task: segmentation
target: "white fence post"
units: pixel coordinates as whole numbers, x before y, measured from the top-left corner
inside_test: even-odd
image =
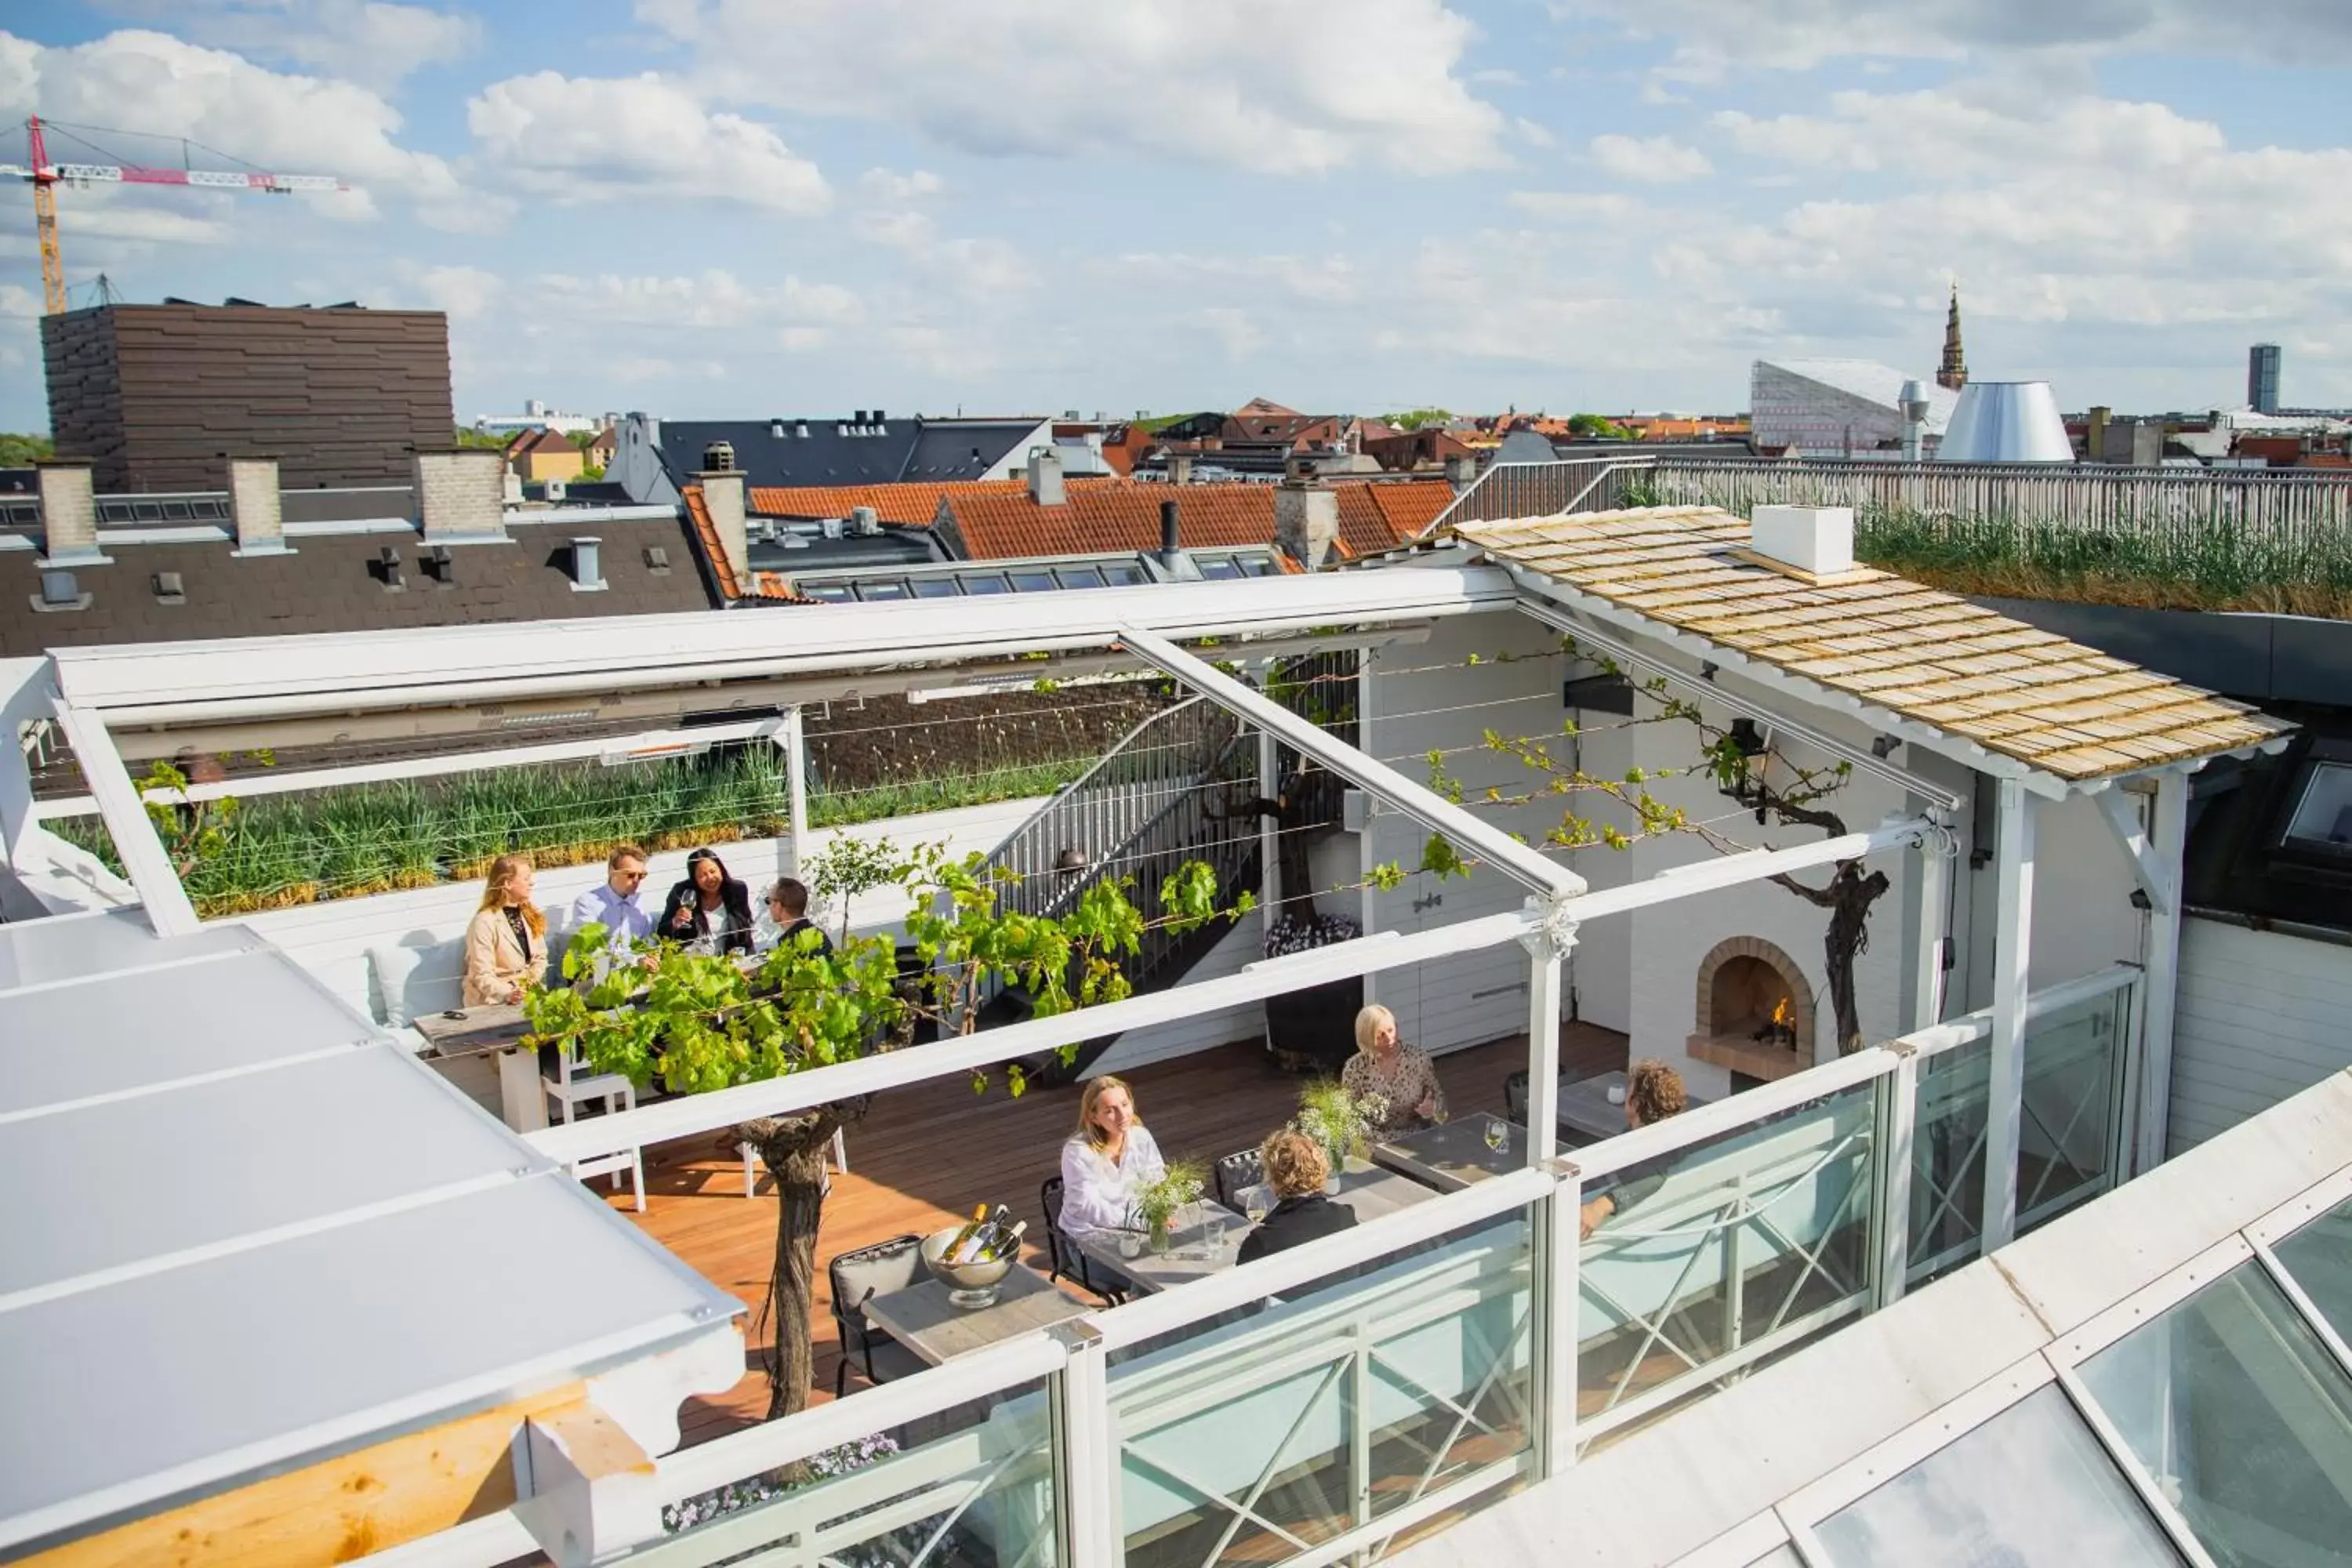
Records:
[[[1538,1475],[1545,1479],[1564,1473],[1575,1464],[1577,1405],[1580,1388],[1577,1365],[1580,1290],[1581,1179],[1579,1169],[1570,1160],[1552,1159],[1543,1168],[1557,1184],[1537,1214],[1535,1287],[1538,1293],[1534,1342],[1535,1397],[1532,1403]]]
[[[2035,803],[2019,780],[2002,779],[1999,784],[1997,903],[1991,1032],[1989,1044],[1989,1072],[1981,1239],[1984,1253],[2006,1245],[2014,1236],[2017,1207],[2017,1169],[2022,1119],[2022,1096],[2034,873]]]
[[[1877,1047],[1897,1057],[1895,1070],[1879,1080],[1874,1157],[1880,1162],[1873,1196],[1875,1207],[1874,1234],[1877,1247],[1870,1310],[1879,1310],[1899,1300],[1906,1288],[1910,1245],[1909,1233],[1918,1066],[1915,1045],[1898,1039]]]
[[[1062,1344],[1067,1357],[1064,1369],[1053,1379],[1053,1441],[1056,1448],[1057,1509],[1065,1564],[1109,1567],[1124,1559],[1124,1537],[1121,1526],[1118,1443],[1111,1415],[1108,1372],[1108,1347],[1100,1330],[1083,1318],[1055,1325],[1047,1331]]]

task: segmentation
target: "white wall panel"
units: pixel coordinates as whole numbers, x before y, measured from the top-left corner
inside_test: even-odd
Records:
[[[2182,931],[2169,1110],[2169,1152],[2175,1153],[2217,1134],[2352,1064],[2352,948],[2192,917]]]

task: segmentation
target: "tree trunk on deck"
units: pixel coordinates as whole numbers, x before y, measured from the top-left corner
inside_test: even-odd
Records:
[[[768,1420],[805,1409],[814,1380],[813,1321],[817,1279],[815,1251],[824,1195],[826,1154],[835,1131],[863,1119],[868,1101],[861,1100],[820,1107],[785,1118],[763,1119],[740,1125],[737,1134],[754,1146],[774,1179],[778,1210],[777,1247],[765,1313],[773,1331],[767,1359],[771,1393]]]

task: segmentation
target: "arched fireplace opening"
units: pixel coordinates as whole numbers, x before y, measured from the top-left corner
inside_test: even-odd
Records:
[[[1695,1000],[1696,1030],[1686,1044],[1691,1058],[1726,1068],[1738,1079],[1763,1081],[1783,1078],[1811,1065],[1814,1037],[1814,995],[1800,967],[1785,951],[1763,939],[1740,936],[1717,944],[1700,963]]]

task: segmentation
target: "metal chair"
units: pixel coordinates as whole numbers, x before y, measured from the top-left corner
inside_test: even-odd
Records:
[[[841,1358],[836,1373],[836,1398],[844,1395],[853,1353],[860,1358],[868,1382],[877,1384],[924,1370],[926,1363],[888,1334],[867,1324],[862,1309],[870,1299],[909,1288],[922,1279],[921,1236],[908,1234],[835,1257],[828,1265],[833,1312],[840,1340]]]
[[[1245,1211],[1242,1194],[1245,1188],[1263,1184],[1265,1180],[1260,1149],[1253,1148],[1231,1153],[1217,1160],[1213,1167],[1213,1177],[1217,1201],[1227,1209],[1237,1213]]]
[[[541,1058],[541,1093],[552,1114],[550,1120],[564,1126],[575,1122],[580,1106],[592,1105],[608,1116],[636,1110],[635,1090],[628,1079],[621,1074],[593,1072],[573,1042],[552,1046]],[[641,1148],[633,1146],[570,1162],[568,1168],[576,1180],[606,1173],[616,1190],[625,1173],[631,1178],[635,1210],[645,1211],[645,1180]]]
[[[1088,1258],[1059,1227],[1065,1188],[1064,1179],[1057,1174],[1044,1181],[1040,1192],[1041,1209],[1045,1217],[1051,1280],[1069,1279],[1111,1306],[1126,1299],[1120,1288],[1102,1282],[1088,1268]]]
[[[1521,1069],[1508,1074],[1504,1084],[1504,1096],[1507,1120],[1521,1126],[1528,1125],[1529,1076],[1527,1070]]]

